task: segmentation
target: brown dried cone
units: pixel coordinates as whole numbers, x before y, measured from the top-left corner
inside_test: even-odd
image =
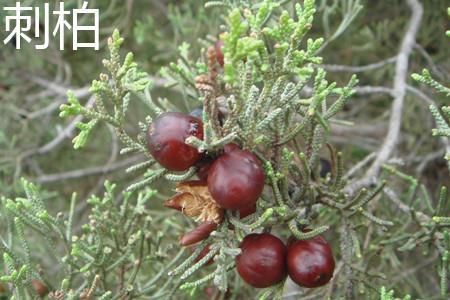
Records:
[[[203,240],[209,236],[211,232],[215,230],[220,223],[222,222],[224,213],[223,209],[216,203],[209,192],[206,181],[196,180],[194,181],[188,181],[177,184],[176,189],[177,194],[164,202],[164,206],[178,210],[187,216],[194,218],[197,221],[201,222],[197,227],[180,237],[180,244],[184,246],[191,245]]]
[[[212,197],[208,189],[206,181],[195,180],[193,181],[189,181],[178,183],[176,189],[177,194],[164,202],[164,206],[178,210],[189,217],[195,218],[195,221],[220,223],[223,218],[223,210],[215,201]]]

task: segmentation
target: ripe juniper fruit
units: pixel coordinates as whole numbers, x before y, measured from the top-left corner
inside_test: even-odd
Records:
[[[333,275],[335,264],[331,248],[324,238],[319,236],[309,240],[298,240],[294,241],[290,240],[288,243],[287,266],[289,276],[294,282],[303,287],[312,288],[323,286],[329,282]]]
[[[245,282],[257,288],[266,288],[279,283],[287,277],[286,262],[286,255],[287,249],[283,242],[278,238],[270,234],[264,233],[260,234],[251,234],[246,236],[243,240],[240,246],[242,253],[236,257],[236,267],[239,274]]]
[[[206,181],[208,177],[209,171],[211,167],[214,162],[214,158],[213,158],[209,156],[204,156],[196,165],[197,169],[196,174],[199,179],[199,180]],[[235,149],[239,149],[239,146],[235,144],[231,143],[224,146],[224,153],[228,153],[235,150]],[[244,208],[244,211],[251,209],[253,206],[256,210],[256,205],[252,205],[249,207]],[[246,215],[248,215],[254,212],[254,211],[248,214]]]
[[[147,134],[148,149],[156,161],[168,170],[175,171],[183,171],[188,169],[197,163],[201,159],[202,155],[198,150],[190,146],[185,143],[186,138],[193,136],[203,140],[203,125],[201,120],[193,116],[176,112],[168,112],[160,115],[149,127]]]
[[[240,219],[242,219],[256,212],[256,203],[248,207],[243,208],[239,210],[239,215]]]
[[[207,181],[209,190],[213,198],[222,208],[236,211],[242,209],[247,208],[255,204],[263,191],[265,178],[264,172],[261,164],[259,160],[254,154],[249,151],[239,149],[236,144],[225,145],[225,152],[214,162],[209,170]]]

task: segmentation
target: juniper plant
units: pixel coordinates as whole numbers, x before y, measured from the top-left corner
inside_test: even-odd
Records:
[[[115,184],[105,183],[106,194],[101,197],[92,196],[89,200],[92,210],[89,221],[80,232],[73,232],[76,195],[72,198],[70,214],[51,217],[40,200],[37,187],[26,181],[22,182],[28,198],[3,199],[3,217],[8,225],[8,238],[0,244],[4,253],[5,275],[0,279],[8,284],[17,300],[35,296],[32,279],[40,280],[49,287],[53,299],[99,298],[104,299],[169,299],[173,297],[199,297],[202,288],[214,284],[220,293],[248,290],[234,271],[236,256],[240,254],[239,245],[244,236],[252,232],[275,232],[286,239],[291,236],[304,241],[325,233],[334,246],[339,263],[330,289],[318,290],[317,297],[336,299],[356,299],[365,296],[369,299],[394,299],[393,293],[374,285],[387,277],[374,264],[398,265],[400,253],[428,247],[428,253],[441,257],[439,268],[442,297],[447,297],[449,235],[446,229],[450,224],[447,214],[447,190],[443,186],[436,206],[425,189],[416,179],[387,164],[377,185],[360,189],[354,194],[347,193],[348,174],[344,169],[344,155],[327,142],[332,124],[344,123],[337,115],[354,93],[359,80],[351,75],[344,86],[328,81],[319,52],[342,33],[361,8],[358,1],[349,1],[342,23],[334,34],[327,34],[328,40],[307,38],[316,12],[315,0],[307,0],[290,7],[287,1],[208,1],[207,8],[219,7],[225,11],[226,21],[219,38],[223,43],[225,62],[223,70],[217,60],[217,49],[210,44],[199,53],[193,53],[186,42],[179,47],[179,60],[162,69],[161,74],[167,79],[167,88],[181,91],[182,101],[162,98],[152,99],[152,79],[138,67],[131,52],[122,60],[120,50],[124,40],[116,29],[108,42],[110,57],[103,62],[108,72],[92,83],[91,91],[96,102],[91,106],[83,106],[73,92],[68,94],[68,103],[61,107],[61,117],[81,116],[86,120],[77,124],[79,131],[73,142],[77,150],[88,144],[90,133],[103,122],[112,126],[123,145],[121,154],[142,153],[146,160],[128,168],[127,172],[142,172],[141,180],[129,184],[123,193],[115,193]],[[234,142],[256,154],[263,164],[266,177],[266,189],[257,204],[256,212],[242,219],[235,212],[227,211],[216,230],[187,253],[182,247],[164,242],[181,231],[183,219],[157,209],[153,210],[149,200],[156,201],[164,196],[150,189],[156,181],[184,182],[194,177],[196,166],[182,173],[169,171],[158,165],[147,148],[145,134],[154,119],[166,111],[189,111],[201,105],[205,139],[189,138],[184,142],[212,156],[220,153],[226,143]],[[56,284],[46,280],[46,270],[40,270],[30,252],[25,232],[29,228],[42,235],[57,265],[52,272],[59,272],[63,279]],[[131,134],[126,121],[134,118],[127,113],[134,100],[142,101],[148,110],[148,117],[137,124],[141,131],[137,136]],[[256,293],[262,299],[276,299],[284,297],[286,281]],[[405,180],[409,188],[399,196],[386,182],[395,180]],[[331,163],[331,172],[321,178],[319,160],[326,155]],[[155,234],[152,230],[154,224],[163,224],[161,231]],[[207,245],[211,250],[201,259],[201,252]],[[381,202],[390,209],[381,211],[376,206]],[[212,257],[214,261],[213,267],[203,268]],[[440,133],[446,133],[446,125],[442,121]],[[432,83],[424,72],[422,80]],[[255,297],[255,290],[248,293]]]
[[[323,43],[323,39],[304,39],[311,26],[315,9],[315,1],[305,1],[304,5],[296,4],[294,14],[281,8],[279,3],[264,0],[258,7],[231,7],[227,19],[227,30],[220,37],[224,43],[225,64],[223,74],[219,69],[214,48],[209,47],[202,60],[194,62],[190,59],[187,45],[180,46],[180,60],[161,71],[185,90],[189,101],[203,103],[204,140],[190,138],[185,142],[203,152],[213,153],[221,149],[224,144],[234,141],[239,142],[243,147],[256,153],[263,162],[271,192],[264,195],[258,205],[258,213],[244,220],[240,220],[230,212],[216,232],[204,242],[217,246],[216,270],[201,280],[185,283],[180,288],[192,290],[209,279],[214,281],[221,291],[227,291],[229,284],[226,273],[233,265],[233,259],[239,252],[238,246],[242,236],[250,231],[262,228],[268,230],[276,224],[285,224],[298,239],[308,239],[325,232],[329,226],[321,225],[305,234],[300,229],[311,225],[312,216],[321,209],[321,204],[328,205],[343,213],[370,219],[382,225],[391,225],[365,210],[365,205],[381,191],[383,185],[370,192],[364,191],[356,198],[349,198],[342,191],[344,185],[342,155],[330,147],[334,170],[328,179],[314,182],[311,175],[316,173],[319,151],[325,144],[325,137],[336,114],[354,92],[353,88],[357,83],[356,76],[351,77],[347,86],[338,88],[336,83],[326,81],[326,72],[318,66],[323,60],[316,55]],[[110,41],[111,58],[104,63],[110,74],[102,74],[99,81],[94,81],[92,88],[96,101],[95,108],[86,108],[80,105],[73,95],[69,95],[69,104],[61,107],[62,117],[80,114],[92,120],[78,126],[82,131],[74,140],[75,148],[85,144],[88,133],[100,121],[104,121],[115,127],[119,137],[125,145],[121,153],[142,152],[149,157],[148,161],[130,168],[129,171],[147,170],[142,180],[129,186],[128,191],[138,190],[163,177],[173,181],[185,181],[195,173],[193,168],[183,174],[173,174],[162,168],[151,169],[155,162],[147,151],[143,133],[134,139],[126,133],[123,125],[131,94],[135,93],[148,105],[153,117],[173,108],[173,104],[164,99],[153,101],[148,90],[150,84],[144,73],[138,72],[131,53],[121,63],[118,54],[122,39],[116,31]],[[170,274],[186,280],[208,260],[206,258],[194,263],[198,250]],[[226,119],[223,125],[218,123],[219,110],[225,111]],[[145,124],[139,124],[144,134],[152,120],[149,116]],[[235,226],[236,235],[227,235],[229,223]],[[276,287],[272,293],[280,293],[280,287]]]

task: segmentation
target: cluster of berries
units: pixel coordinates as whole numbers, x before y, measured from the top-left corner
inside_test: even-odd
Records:
[[[207,193],[207,201],[198,204],[204,206],[191,209],[199,212],[195,216],[203,215],[200,220],[204,221],[193,231],[185,235],[180,239],[180,243],[185,246],[193,244],[206,238],[217,226],[222,220],[224,210],[239,211],[241,219],[256,211],[256,203],[264,188],[265,177],[261,162],[253,153],[247,150],[241,150],[237,144],[227,144],[219,156],[214,158],[210,157],[198,152],[198,150],[186,144],[185,140],[190,136],[194,136],[199,139],[203,139],[203,130],[202,121],[194,116],[181,113],[169,112],[161,115],[152,123],[148,130],[147,137],[149,151],[157,162],[167,169],[174,171],[184,171],[196,165],[198,180],[184,182],[179,186],[184,188],[184,192],[165,202],[166,206],[183,211],[192,203],[186,203],[186,189],[204,188],[203,193]]]
[[[203,125],[200,119],[191,115],[173,112],[161,114],[149,127],[147,137],[149,151],[157,162],[167,169],[174,171],[184,171],[196,165],[198,180],[184,182],[178,186],[179,193],[165,203],[166,206],[180,210],[189,216],[195,216],[203,221],[193,230],[180,238],[180,245],[187,246],[200,242],[209,236],[223,220],[224,210],[238,211],[241,219],[256,212],[256,202],[263,192],[265,181],[265,175],[260,160],[250,151],[241,149],[237,144],[227,144],[217,157],[211,157],[202,153],[185,142],[188,137],[193,136],[201,140],[203,139]],[[317,287],[325,284],[332,278],[335,265],[331,248],[324,238],[319,236],[309,240],[296,240],[291,237],[286,246],[279,238],[267,233],[246,235],[240,246],[242,252],[236,259],[237,270],[244,281],[257,288],[265,288],[281,282],[289,275],[294,282],[304,287]],[[197,261],[206,255],[210,250],[207,245],[200,254]],[[197,206],[191,204],[195,201]],[[207,264],[214,262],[210,260]]]
[[[282,282],[289,275],[294,282],[303,287],[312,288],[322,286],[329,282],[333,275],[335,264],[331,248],[324,238],[319,236],[309,240],[297,240],[294,238],[290,238],[286,246],[280,239],[273,235],[266,233],[248,235],[242,240],[241,246],[242,253],[236,259],[237,270],[244,281],[257,288],[266,288]]]

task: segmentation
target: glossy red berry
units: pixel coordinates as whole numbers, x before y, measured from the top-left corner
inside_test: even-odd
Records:
[[[270,234],[264,233],[260,234],[251,234],[246,236],[242,242],[240,247],[242,251],[240,255],[236,257],[236,263],[237,271],[244,281],[256,288],[265,288],[276,284],[285,279],[287,275],[286,264],[286,247],[280,239]]]
[[[215,45],[216,57],[219,64],[223,67],[224,65],[224,56],[222,48],[223,48],[223,41],[220,40],[215,43]]]
[[[184,171],[191,167],[201,159],[202,155],[197,149],[186,144],[185,141],[189,136],[194,136],[203,140],[203,128],[202,121],[195,117],[186,114],[175,112],[169,112],[160,115],[151,125],[148,130],[147,135],[148,149],[157,162],[167,169],[174,171]]]
[[[289,249],[291,245],[295,243],[297,240],[298,242],[297,238],[293,237],[295,236],[291,236],[287,239],[286,244],[286,245],[288,248]]]
[[[319,236],[309,240],[298,240],[292,243],[288,248],[287,261],[288,273],[291,279],[299,285],[308,288],[313,288],[322,286],[329,282],[333,275],[335,264],[331,248],[323,237]]]
[[[215,201],[223,208],[231,210],[240,210],[254,205],[262,193],[264,186],[265,175],[261,164],[258,158],[250,151],[237,149],[231,151],[227,151],[215,161],[209,170],[208,179],[208,187],[211,194]]]
[[[224,146],[224,152],[227,153],[227,154],[232,152],[236,150],[240,150],[240,149],[239,145],[238,145],[234,143],[229,143]]]
[[[256,203],[252,205],[239,210],[239,215],[240,219],[242,219],[256,212]]]

